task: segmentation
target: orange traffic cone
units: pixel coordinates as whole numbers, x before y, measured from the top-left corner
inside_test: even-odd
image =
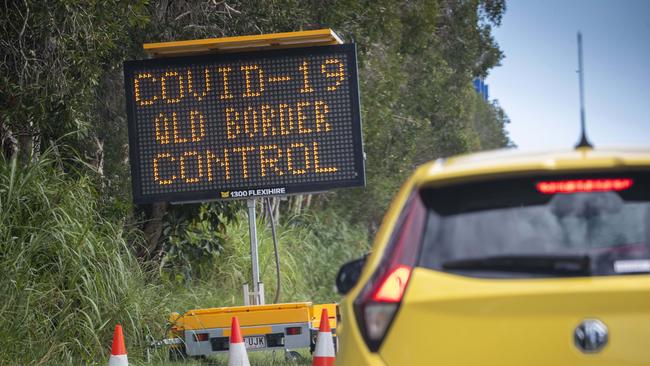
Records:
[[[320,326],[313,355],[313,359],[312,366],[330,366],[334,365],[335,357],[335,353],[332,334],[329,323],[329,319],[327,309],[323,309],[321,316]]]
[[[241,332],[238,319],[236,316],[232,317],[231,330],[228,361],[228,366],[250,366],[245,346]]]
[[[108,366],[128,366],[127,354],[123,337],[122,326],[118,324],[115,328],[112,346],[112,350]]]

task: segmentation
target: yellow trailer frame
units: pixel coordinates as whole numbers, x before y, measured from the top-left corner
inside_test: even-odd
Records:
[[[251,351],[279,349],[288,353],[296,349],[309,347],[313,351],[320,322],[321,312],[327,308],[330,328],[335,336],[338,322],[338,304],[313,304],[309,302],[210,308],[189,310],[182,315],[173,312],[169,317],[170,329],[167,338],[160,343],[170,345],[170,358],[195,357],[203,357],[228,351],[232,317],[237,316],[247,348]]]

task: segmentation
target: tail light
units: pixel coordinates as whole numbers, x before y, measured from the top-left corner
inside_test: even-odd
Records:
[[[379,348],[388,331],[391,324],[396,315],[407,287],[413,269],[417,262],[426,219],[426,210],[418,192],[414,192],[409,198],[399,219],[394,232],[384,252],[380,263],[370,279],[360,293],[354,304],[356,316],[365,341],[371,351],[376,352]]]
[[[208,341],[209,339],[209,334],[207,333],[194,333],[194,341],[199,342],[204,341]]]
[[[288,335],[298,335],[302,334],[302,328],[300,327],[286,327],[285,330],[285,334]]]

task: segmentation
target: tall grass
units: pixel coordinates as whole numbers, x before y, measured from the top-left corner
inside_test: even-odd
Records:
[[[225,226],[223,250],[210,264],[205,276],[187,286],[164,280],[159,272],[147,270],[133,255],[129,246],[139,243],[138,235],[123,232],[124,223],[101,215],[97,205],[99,198],[90,179],[49,152],[40,157],[39,161],[21,168],[0,160],[0,365],[92,365],[106,363],[114,324],[123,324],[130,360],[135,364],[144,364],[146,347],[151,339],[163,337],[167,314],[172,310],[181,312],[192,308],[237,305],[242,305],[241,284],[249,282],[251,270],[247,219],[244,212]],[[369,246],[365,228],[350,225],[331,211],[309,213],[286,219],[278,227],[282,280],[281,301],[337,301],[339,297],[334,290],[334,277],[340,264],[365,252]],[[276,284],[273,247],[269,223],[259,221],[258,226],[261,274],[267,293],[267,302],[273,301]],[[154,361],[164,360],[165,352],[153,353]],[[260,363],[268,363],[268,358],[260,358]]]
[[[337,302],[340,298],[334,287],[335,276],[341,264],[365,253],[369,247],[368,231],[360,225],[352,225],[332,211],[310,212],[284,219],[277,227],[277,237],[280,255],[281,285],[280,302],[304,301],[321,302]],[[190,288],[184,287],[174,292],[177,296],[177,311],[181,312],[190,308],[241,305],[243,300],[242,283],[252,283],[248,220],[243,209],[237,219],[226,223],[223,235],[223,249],[208,271],[202,271],[209,274],[194,282]],[[270,223],[259,220],[257,224],[259,247],[260,277],[265,287],[267,304],[272,302],[275,296],[276,286],[276,273],[274,251]]]
[[[159,286],[149,284],[147,277],[127,248],[121,223],[110,221],[99,215],[96,205],[97,199],[92,182],[85,175],[64,173],[66,166],[50,152],[41,157],[39,161],[21,168],[0,160],[0,364],[40,365],[94,364],[103,362],[107,354],[114,325],[119,322],[124,326],[128,344],[134,351],[142,347],[148,334],[161,332],[155,328],[163,313]]]

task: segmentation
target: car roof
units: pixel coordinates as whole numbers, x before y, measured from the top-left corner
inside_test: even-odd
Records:
[[[566,150],[551,152],[521,152],[514,149],[507,149],[462,155],[445,159],[439,159],[425,164],[418,168],[412,177],[414,184],[418,186],[442,185],[464,181],[469,181],[504,178],[524,175],[558,173],[572,173],[584,171],[621,171],[633,169],[650,169],[650,149],[604,149],[578,148],[573,150]]]

